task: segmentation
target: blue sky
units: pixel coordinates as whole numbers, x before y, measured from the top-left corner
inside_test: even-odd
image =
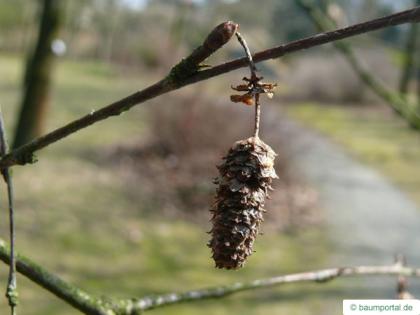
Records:
[[[147,2],[147,0],[121,0],[121,2],[125,4],[131,8],[136,9],[142,9],[145,5]]]

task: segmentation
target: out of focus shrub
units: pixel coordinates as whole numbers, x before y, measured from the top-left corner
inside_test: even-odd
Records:
[[[216,167],[235,141],[252,136],[254,108],[243,105],[232,104],[225,100],[220,101],[196,95],[170,96],[159,99],[160,105],[151,107],[151,123],[149,136],[145,139],[113,149],[111,156],[114,165],[120,167],[132,190],[134,198],[139,198],[139,202],[147,203],[153,214],[166,215],[202,221],[209,218],[209,210],[216,187],[211,181],[218,175]],[[316,200],[316,193],[292,177],[287,156],[283,153],[285,140],[282,136],[281,129],[271,127],[262,129],[263,137],[278,154],[276,161],[276,169],[280,179],[274,182],[275,191],[271,195],[272,199],[267,203],[269,221],[274,222],[277,229],[311,224],[318,221],[315,210]],[[266,116],[278,115],[278,109],[268,107],[263,109]]]
[[[355,103],[377,101],[377,97],[371,92],[359,78],[343,56],[334,51],[325,51],[321,54],[310,54],[298,57],[290,62],[288,72],[284,75],[285,83],[288,87],[288,92],[286,96],[289,100],[304,101],[310,101]],[[357,56],[368,71],[372,72],[375,76],[388,85],[395,86],[398,79],[398,69],[393,63],[386,49],[380,47],[376,49],[369,49],[357,50]]]

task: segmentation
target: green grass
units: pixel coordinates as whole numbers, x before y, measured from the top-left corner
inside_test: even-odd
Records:
[[[311,104],[301,104],[288,107],[288,113],[293,117],[318,130],[333,139],[347,149],[347,151],[359,159],[374,167],[390,178],[393,182],[409,195],[420,206],[420,133],[408,127],[406,123],[384,107],[359,107],[323,105],[310,103]]]
[[[206,244],[208,227],[160,216],[157,208],[154,215],[143,215],[148,205],[128,197],[126,184],[115,169],[97,165],[91,157],[102,154],[103,150],[124,141],[136,139],[141,135],[147,122],[146,112],[140,106],[123,115],[97,124],[47,148],[38,154],[39,162],[31,166],[14,168],[17,218],[17,243],[19,251],[65,279],[96,295],[103,294],[118,297],[129,297],[185,290],[259,278],[324,266],[327,257],[325,236],[321,230],[308,230],[297,235],[284,235],[271,228],[257,240],[256,251],[245,268],[237,272],[214,270]],[[96,62],[61,61],[57,69],[48,124],[49,130],[120,98],[150,83],[154,79],[147,75],[147,81],[137,76],[128,76],[118,69]],[[320,293],[318,285],[298,286],[240,294],[226,299],[169,307],[154,311],[150,314],[319,314],[325,307],[326,295],[333,296],[335,286],[328,283]],[[19,275],[20,306],[18,312],[27,315],[78,314],[78,312]],[[11,134],[18,103],[21,60],[15,57],[0,56],[0,99],[10,135]],[[7,238],[7,222],[4,210],[3,218],[0,222],[1,237]],[[0,273],[0,282],[6,286],[7,267],[3,266]],[[0,314],[7,314],[8,310],[5,299],[0,299]],[[2,209],[6,206],[3,188]],[[339,311],[341,301],[333,301]],[[139,181],[138,185],[148,185]]]

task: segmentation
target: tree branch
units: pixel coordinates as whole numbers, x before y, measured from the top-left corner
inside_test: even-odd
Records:
[[[420,114],[417,110],[415,104],[412,104],[400,94],[392,91],[383,84],[372,74],[363,67],[356,56],[350,44],[346,42],[334,42],[334,46],[345,58],[358,76],[366,85],[370,89],[392,107],[394,111],[402,117],[415,129],[420,129]],[[313,3],[307,0],[297,0],[296,2],[308,15],[320,31],[324,31],[327,29],[335,26],[335,24],[329,16]]]
[[[182,293],[174,293],[131,299],[113,299],[106,297],[97,298],[78,288],[71,285],[24,256],[16,254],[17,271],[34,282],[87,315],[138,315],[145,311],[164,306],[181,303],[217,298],[222,298],[239,292],[290,284],[308,282],[325,283],[340,277],[367,276],[395,276],[420,277],[420,268],[408,267],[398,262],[393,265],[385,266],[362,266],[324,269],[255,280],[247,282],[239,282],[227,285],[214,287],[205,289],[193,290]],[[0,260],[7,264],[10,264],[10,253],[4,242],[0,239]]]
[[[179,88],[229,72],[248,65],[247,58],[242,58],[218,65],[209,69],[200,71],[199,65],[192,66],[184,60],[195,60],[188,57],[173,67],[167,77],[143,90],[135,93],[76,120],[26,144],[12,151],[0,159],[0,168],[9,167],[15,165],[22,165],[35,162],[33,153],[78,131],[100,121],[110,117],[119,115],[136,105]],[[357,35],[391,26],[407,23],[420,21],[420,6],[412,9],[362,23],[328,32],[322,33],[300,40],[295,41],[256,53],[253,57],[254,62],[259,62],[270,59],[278,58],[287,54]],[[209,55],[217,50],[217,48],[206,50]],[[196,60],[202,59],[201,57]]]
[[[405,46],[403,53],[403,65],[399,85],[399,93],[405,96],[408,93],[410,80],[412,76],[415,72],[415,67],[413,67],[415,63],[415,58],[416,50],[418,35],[418,24],[413,23],[410,28],[407,35]],[[413,4],[420,5],[420,0],[416,0]]]
[[[142,298],[138,300],[133,300],[133,309],[138,309],[142,311],[151,309],[167,305],[199,300],[224,297],[236,293],[244,291],[266,288],[294,283],[306,282],[325,283],[340,277],[384,275],[391,276],[405,276],[420,277],[420,269],[416,268],[406,267],[400,264],[385,266],[362,266],[325,269],[285,275],[270,278],[255,280],[248,282],[242,282],[234,283],[229,285],[205,289],[189,291],[177,294],[175,293],[150,297]]]
[[[104,303],[99,299],[91,297],[88,293],[71,285],[24,256],[17,254],[16,257],[16,265],[17,271],[35,283],[39,285],[82,312],[88,315],[111,315],[106,310]],[[6,264],[10,264],[10,251],[6,246],[4,241],[0,239],[0,260]]]
[[[16,314],[16,307],[18,303],[18,296],[16,274],[15,240],[15,228],[14,193],[13,182],[10,170],[8,168],[0,169],[1,176],[2,175],[7,187],[8,202],[9,210],[9,225],[10,249],[10,253],[11,261],[9,265],[8,285],[6,291],[6,296],[8,299],[9,305],[11,308],[11,314],[14,315]],[[2,156],[7,153],[8,149],[7,139],[5,129],[2,112],[0,108],[0,155]]]

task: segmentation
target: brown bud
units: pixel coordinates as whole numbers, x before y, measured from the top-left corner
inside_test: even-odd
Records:
[[[238,24],[235,23],[231,21],[227,21],[227,22],[222,23],[215,27],[212,31],[207,37],[203,44],[203,46],[207,48],[212,51],[215,51],[228,42],[230,39],[235,33],[238,28]]]

